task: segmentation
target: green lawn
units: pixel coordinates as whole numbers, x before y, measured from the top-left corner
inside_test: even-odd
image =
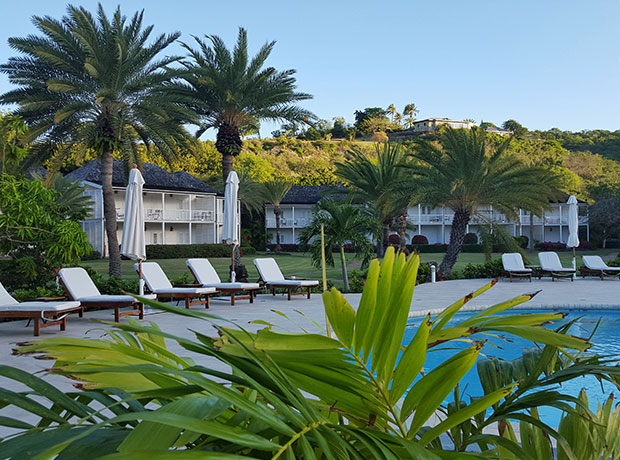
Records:
[[[271,256],[275,258],[284,274],[317,278],[321,278],[321,271],[312,266],[309,254],[297,253],[286,255],[258,254],[254,256],[248,256],[243,259],[252,280],[257,279],[258,275],[252,261],[255,257]],[[185,259],[156,259],[170,279],[177,278],[189,272],[185,264]],[[461,253],[454,269],[463,269],[467,263],[484,263],[484,254],[476,253]],[[230,263],[230,258],[211,258],[211,262],[223,280],[228,280],[229,276],[228,272]],[[108,263],[107,259],[91,261],[83,261],[82,265],[93,267],[99,273],[106,274],[108,270]],[[578,251],[578,265],[580,265],[580,255],[591,255],[612,256],[618,253],[618,249],[601,249],[593,251]],[[122,275],[124,279],[135,279],[135,272],[133,268],[134,261],[122,261]],[[336,267],[328,267],[327,275],[329,279],[340,282],[342,278],[339,266],[339,258],[335,254]],[[426,253],[421,255],[422,262],[434,261],[440,263],[443,258],[444,253]],[[570,266],[573,254],[569,252],[558,252],[564,266]],[[538,264],[537,252],[527,257],[532,264]],[[349,269],[359,267],[359,262],[355,261],[349,264]],[[493,258],[498,258],[501,254],[493,254]]]

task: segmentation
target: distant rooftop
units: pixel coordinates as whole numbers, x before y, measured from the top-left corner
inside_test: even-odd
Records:
[[[173,190],[193,192],[209,193],[221,195],[216,189],[206,184],[200,180],[184,171],[178,171],[174,173],[169,172],[152,163],[144,163],[142,172],[145,182],[144,189],[169,190]],[[76,181],[86,181],[98,184],[102,184],[101,177],[101,163],[97,160],[93,160],[65,176]],[[114,160],[112,181],[114,187],[124,187],[127,185],[126,164],[120,160]]]

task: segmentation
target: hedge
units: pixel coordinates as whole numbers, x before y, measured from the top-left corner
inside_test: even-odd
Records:
[[[442,244],[436,243],[438,244],[416,245],[408,245],[408,250],[420,253],[446,253],[448,245],[446,244]],[[460,252],[469,253],[480,253],[484,252],[483,246],[476,244],[463,244]]]
[[[230,246],[223,244],[177,244],[175,245],[146,245],[146,251],[147,259],[191,258],[207,258],[228,257],[232,254]]]

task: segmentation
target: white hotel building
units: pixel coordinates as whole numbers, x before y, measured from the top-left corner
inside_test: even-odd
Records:
[[[312,221],[312,208],[324,195],[325,191],[334,188],[322,186],[293,186],[281,203],[281,244],[296,244],[300,231]],[[426,236],[430,244],[445,244],[449,243],[453,210],[446,208],[434,208],[420,204],[409,208],[407,214],[407,222],[417,230],[408,232],[408,244],[413,236],[418,234]],[[542,217],[532,216],[533,237],[535,241],[567,242],[568,234],[568,209],[565,202],[550,202],[551,210],[545,211]],[[524,235],[530,237],[530,214],[520,210],[518,221],[513,221],[490,208],[479,209],[478,215],[472,218],[467,231],[477,233],[478,228],[491,220],[497,224],[503,226],[508,233],[514,236]],[[265,215],[266,232],[271,235],[270,241],[275,244],[275,218],[272,205],[267,205]],[[579,226],[583,227],[589,241],[589,228],[586,203],[579,203]]]
[[[220,192],[191,175],[183,171],[171,173],[153,164],[145,163],[142,171],[145,182],[143,189],[146,244],[192,244],[219,243],[223,225],[224,197]],[[92,214],[81,223],[94,249],[103,255],[107,255],[107,239],[105,233],[100,162],[94,160],[68,174],[67,177],[79,182],[86,187],[86,193],[93,201]],[[113,185],[116,204],[117,232],[119,243],[122,233],[124,216],[126,181],[125,165],[120,160],[114,160]]]

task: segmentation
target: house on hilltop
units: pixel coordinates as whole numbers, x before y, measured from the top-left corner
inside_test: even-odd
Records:
[[[144,163],[142,172],[145,182],[143,189],[145,220],[145,236],[146,244],[190,244],[219,243],[223,224],[224,195],[192,175],[182,171],[171,173],[151,163]],[[103,210],[103,198],[100,161],[94,160],[68,174],[67,177],[79,182],[87,188],[85,192],[94,202],[90,216],[82,222],[82,226],[95,250],[106,256],[107,252]],[[127,178],[125,164],[119,160],[114,160],[112,180],[116,204],[117,231],[120,242],[123,227]]]
[[[470,129],[476,124],[470,121],[465,121],[453,120],[446,118],[437,118],[433,117],[417,121],[415,121],[413,129],[414,133],[428,133],[434,131],[438,129],[442,126],[447,126],[454,129]]]

